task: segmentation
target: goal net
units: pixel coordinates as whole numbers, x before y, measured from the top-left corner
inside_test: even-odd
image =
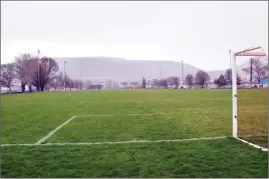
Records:
[[[233,100],[233,137],[237,138],[242,141],[262,150],[268,151],[268,60],[267,51],[260,47],[249,49],[240,52],[234,53],[233,62],[232,74]]]

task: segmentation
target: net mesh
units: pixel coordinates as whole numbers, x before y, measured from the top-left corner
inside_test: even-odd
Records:
[[[250,58],[241,60],[241,65],[237,66],[237,70],[239,78],[237,86],[238,90],[237,92],[238,96],[238,108],[237,106],[238,114],[238,137],[263,147],[268,147],[268,57],[262,58]]]

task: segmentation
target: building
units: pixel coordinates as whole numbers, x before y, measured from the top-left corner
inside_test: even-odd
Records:
[[[103,85],[89,85],[88,89],[93,90],[101,90],[103,87]]]

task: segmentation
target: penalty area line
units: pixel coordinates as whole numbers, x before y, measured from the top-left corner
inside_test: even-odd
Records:
[[[87,142],[71,143],[46,143],[24,144],[4,144],[0,145],[3,147],[14,146],[56,146],[81,145],[95,145],[118,144],[122,144],[141,143],[154,143],[173,142],[179,142],[192,141],[207,140],[211,140],[224,139],[228,137],[226,136],[219,136],[217,137],[206,137],[196,138],[180,139],[176,139],[158,140],[138,140],[124,141],[120,141],[110,142],[112,141],[104,142],[91,142],[85,143]]]
[[[36,144],[40,144],[47,140],[49,138],[60,129],[67,124],[73,120],[76,116],[74,116],[72,117],[60,125],[52,131],[47,135],[39,140],[39,141],[36,142]]]

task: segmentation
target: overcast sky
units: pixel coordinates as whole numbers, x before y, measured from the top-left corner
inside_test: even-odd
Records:
[[[268,2],[231,2],[167,2],[163,1],[149,2],[136,1],[130,2],[93,2],[89,1],[81,2],[72,1],[68,2],[55,2],[51,1],[35,2],[1,2],[1,63],[12,61],[14,56],[24,52],[36,53],[37,49],[41,49],[41,55],[55,57],[107,56],[112,57],[120,57],[133,60],[165,60],[182,61],[206,70],[223,69],[229,67],[229,59],[228,50],[241,50],[249,47],[260,46],[268,49]]]

